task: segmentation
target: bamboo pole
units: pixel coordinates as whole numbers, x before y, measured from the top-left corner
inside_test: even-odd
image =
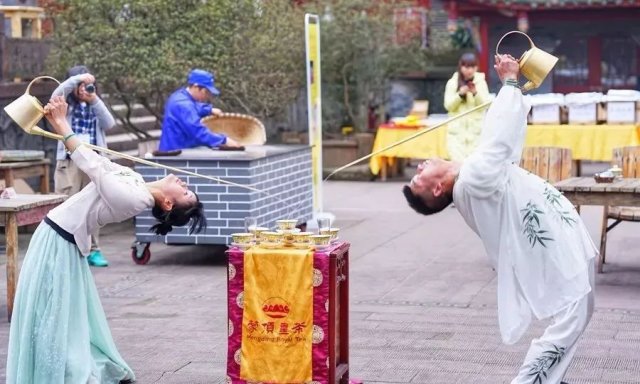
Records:
[[[86,143],[81,144],[94,150],[95,150],[146,165],[158,168],[163,168],[175,172],[206,179],[220,183],[234,186],[246,189],[265,194],[268,196],[273,196],[262,190],[249,186],[236,183],[215,177],[203,175],[181,169],[150,161],[98,146]],[[57,140],[63,140],[63,136],[46,131],[36,126],[31,129],[29,133]]]

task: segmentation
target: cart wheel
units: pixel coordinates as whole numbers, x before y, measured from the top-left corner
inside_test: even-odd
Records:
[[[132,248],[131,256],[134,262],[139,265],[144,265],[148,263],[150,259],[151,255],[150,248],[149,250],[150,243],[144,244],[135,242]]]

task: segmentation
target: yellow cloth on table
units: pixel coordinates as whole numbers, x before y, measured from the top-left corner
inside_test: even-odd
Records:
[[[525,146],[531,147],[538,146],[562,147],[571,149],[573,160],[609,161],[612,159],[612,149],[619,147],[640,145],[640,125],[528,125]],[[435,130],[424,134],[410,141],[372,157],[369,164],[372,173],[377,175],[383,164],[383,157],[396,158],[394,157],[423,159],[435,157],[448,158],[446,139],[447,133],[447,127],[443,126]],[[379,127],[373,146],[372,153],[416,133],[420,129]]]
[[[246,381],[277,383],[298,383],[311,381],[312,377],[313,288],[313,251],[292,249],[264,249],[257,246],[246,250],[244,257],[244,293],[240,377]]]
[[[447,132],[444,126],[433,131],[426,133],[396,147],[390,149],[380,154],[373,156],[370,160],[369,165],[372,173],[377,175],[382,167],[382,157],[395,158],[419,158],[436,157],[447,158],[448,156],[446,141]],[[425,127],[417,127],[416,129],[406,128],[386,128],[380,127],[377,132],[372,150],[374,152],[416,133],[420,129]]]
[[[640,125],[529,125],[524,146],[549,146],[571,148],[573,160],[608,161],[612,160],[612,152],[614,148],[628,146],[635,146],[640,144]]]

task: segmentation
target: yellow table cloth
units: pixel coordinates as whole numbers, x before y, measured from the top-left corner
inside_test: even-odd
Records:
[[[392,158],[426,158],[435,157],[448,158],[448,152],[446,146],[446,125],[433,131],[424,134],[412,140],[372,157],[369,164],[372,174],[377,175],[383,165],[383,157]],[[399,128],[395,127],[380,126],[377,131],[372,150],[374,152],[414,134],[425,127],[412,128],[404,127]]]
[[[573,160],[610,161],[612,157],[612,149],[619,147],[640,145],[640,125],[528,125],[525,146],[547,146],[571,148]],[[392,158],[416,158],[421,159],[435,157],[448,158],[446,139],[446,125],[437,129],[375,156],[371,158],[369,163],[372,174],[377,175],[384,164],[383,157]],[[413,134],[422,128],[394,127],[383,125],[378,128],[372,151],[376,151]]]
[[[259,247],[252,247],[244,253],[244,283],[240,377],[254,381],[277,383],[304,383],[312,380],[312,347],[314,254],[313,250],[287,249],[267,249]]]

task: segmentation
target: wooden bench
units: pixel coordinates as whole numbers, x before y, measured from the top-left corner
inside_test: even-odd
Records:
[[[607,233],[623,221],[636,222],[640,222],[640,207],[624,206],[605,206],[602,227],[600,251],[602,263],[606,262],[606,253]],[[627,146],[629,147],[615,148],[613,151],[613,163],[622,168],[622,175],[624,179],[629,179],[640,178],[640,146]],[[609,219],[614,219],[613,223],[609,225]]]
[[[49,175],[50,159],[40,159],[42,160],[30,161],[10,162],[0,163],[0,177],[4,178],[6,188],[14,186],[15,179],[21,179],[39,176],[40,178],[40,192],[47,195],[50,191],[49,184]]]

